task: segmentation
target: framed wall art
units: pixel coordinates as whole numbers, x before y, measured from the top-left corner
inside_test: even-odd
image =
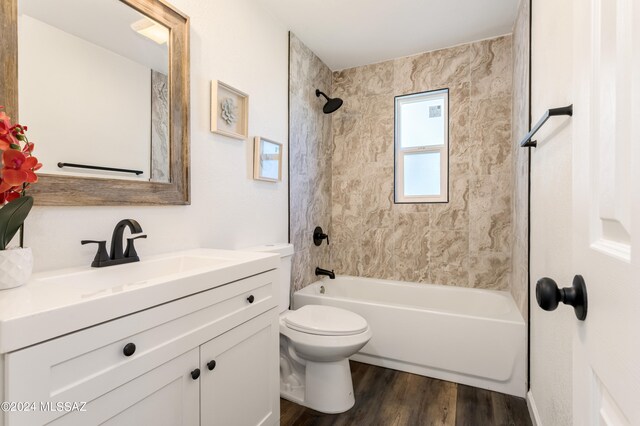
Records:
[[[275,182],[281,181],[282,177],[282,156],[283,144],[257,136],[256,135],[254,143],[254,179]]]
[[[230,137],[243,140],[248,137],[248,108],[249,96],[245,93],[238,90],[220,81],[212,81],[211,86],[211,131],[220,134]]]

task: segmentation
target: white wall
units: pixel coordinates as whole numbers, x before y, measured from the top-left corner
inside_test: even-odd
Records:
[[[191,17],[191,206],[161,207],[35,207],[26,222],[25,243],[33,248],[37,270],[79,265],[90,265],[96,247],[80,246],[80,239],[110,239],[112,230],[117,221],[124,218],[136,218],[150,238],[137,241],[138,252],[142,258],[151,254],[195,247],[236,248],[276,241],[286,241],[288,233],[286,166],[282,182],[276,184],[251,180],[253,140],[243,142],[210,133],[210,81],[218,79],[250,94],[249,134],[261,136],[287,144],[288,41],[287,28],[252,0],[172,0],[173,5]],[[287,165],[286,149],[283,164]]]
[[[549,426],[568,425],[572,423],[572,338],[573,326],[576,320],[572,308],[562,305],[554,312],[543,311],[535,303],[535,285],[537,280],[545,276],[553,278],[560,287],[570,286],[573,277],[572,264],[571,217],[572,153],[571,120],[564,117],[551,119],[539,133],[537,148],[532,149],[531,180],[531,265],[530,270],[532,286],[531,333],[531,391],[542,425]],[[572,2],[549,0],[534,0],[532,7],[532,119],[536,122],[546,109],[572,104]]]
[[[21,15],[19,19],[19,118],[31,128],[28,134],[31,141],[38,142],[34,153],[43,165],[42,173],[86,175],[82,170],[56,167],[58,162],[65,162],[140,170],[145,172],[136,179],[148,180],[150,176],[151,70],[147,67],[29,16]],[[96,176],[135,179],[135,175],[102,173]]]

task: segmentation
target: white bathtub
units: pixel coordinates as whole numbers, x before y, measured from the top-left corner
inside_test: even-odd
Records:
[[[367,320],[373,332],[373,336],[369,343],[350,359],[367,363],[524,397],[526,392],[526,325],[509,292],[341,276],[337,276],[335,280],[325,278],[294,293],[293,303],[295,309],[308,304],[330,305],[346,309],[359,314]]]

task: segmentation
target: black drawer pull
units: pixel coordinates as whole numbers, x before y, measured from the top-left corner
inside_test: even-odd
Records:
[[[215,369],[216,365],[216,361],[214,360],[212,360],[207,363],[207,367],[210,371],[214,369]]]
[[[250,304],[253,303],[255,299],[253,295],[250,295],[247,299],[247,300]]]
[[[200,369],[197,368],[191,372],[191,376],[193,380],[197,380],[199,378],[200,374]]]
[[[124,346],[123,350],[123,354],[128,357],[134,354],[136,350],[136,345],[133,343],[128,343]]]

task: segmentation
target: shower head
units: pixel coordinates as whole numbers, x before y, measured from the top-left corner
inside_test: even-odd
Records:
[[[324,96],[327,101],[323,108],[323,112],[326,114],[332,113],[339,109],[343,105],[343,100],[339,98],[330,98],[324,93],[317,89],[316,90],[316,96],[319,97],[320,95]]]

